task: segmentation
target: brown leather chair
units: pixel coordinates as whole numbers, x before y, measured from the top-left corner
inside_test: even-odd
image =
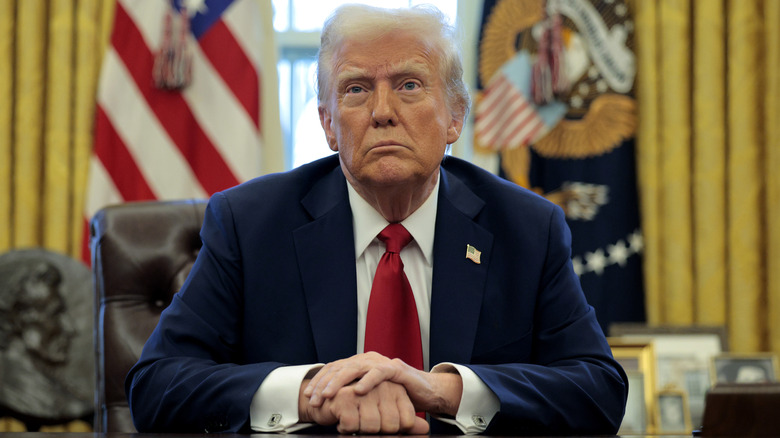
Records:
[[[201,246],[199,232],[203,219],[206,203],[203,199],[180,201],[156,201],[129,203],[103,208],[91,220],[91,242],[95,297],[95,333],[96,367],[95,426],[97,432],[136,432],[132,422],[124,387],[125,376],[138,359],[144,344],[159,320],[161,312],[171,301],[173,295],[179,290],[191,268]]]

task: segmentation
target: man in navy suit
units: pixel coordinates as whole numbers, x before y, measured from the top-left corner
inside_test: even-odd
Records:
[[[540,197],[457,158],[445,157],[446,148],[459,138],[470,104],[453,31],[439,11],[423,8],[391,10],[348,5],[337,10],[324,25],[318,71],[320,119],[330,148],[339,153],[289,172],[261,177],[211,197],[200,236],[204,244],[185,284],[164,314],[125,383],[135,425],[142,432],[228,431],[289,432],[326,426],[341,433],[429,433],[548,434],[614,434],[621,422],[627,394],[627,378],[611,354],[591,307],[587,304],[570,261],[570,235],[561,210]],[[400,253],[417,308],[423,357],[422,370],[364,348],[367,314],[373,275],[385,245],[375,236],[390,223],[401,223],[414,238]],[[430,423],[414,412],[427,412]]]

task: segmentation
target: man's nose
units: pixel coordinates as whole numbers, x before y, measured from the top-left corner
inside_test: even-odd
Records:
[[[397,124],[396,103],[395,101],[396,97],[391,87],[385,84],[381,84],[374,90],[372,112],[372,120],[375,127],[388,125],[393,126]]]

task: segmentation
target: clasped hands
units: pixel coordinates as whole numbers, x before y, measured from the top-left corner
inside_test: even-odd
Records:
[[[430,426],[424,419],[416,416],[414,412],[428,412],[434,414],[455,416],[458,408],[462,391],[462,382],[458,373],[431,373],[418,370],[397,359],[390,359],[372,351],[326,364],[310,379],[304,380],[299,393],[299,421],[312,422],[323,425],[337,425],[338,432],[342,434],[362,433],[371,434],[427,434]]]

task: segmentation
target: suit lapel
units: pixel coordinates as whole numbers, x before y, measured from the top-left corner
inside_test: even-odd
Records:
[[[322,362],[329,362],[354,355],[356,350],[357,326],[357,302],[353,227],[345,180],[339,167],[317,183],[302,200],[302,204],[313,218],[312,222],[297,229],[293,235],[318,358]],[[493,235],[473,220],[485,204],[454,175],[442,169],[434,245],[434,261],[430,329],[430,365],[442,362],[469,363],[473,349],[492,246]],[[481,263],[477,264],[465,257],[467,244],[481,251]]]
[[[442,170],[442,177],[436,223],[436,234],[434,242],[434,262],[430,330],[430,362],[432,366],[443,361],[458,363],[470,363],[480,313],[494,235],[473,221],[485,203],[451,173]],[[467,244],[481,251],[480,264],[466,258]]]
[[[329,362],[354,355],[356,350],[357,326],[357,308],[354,243],[351,211],[345,181],[339,167],[317,183],[311,191],[302,200],[302,204],[313,217],[312,222],[296,230],[293,235],[310,319],[318,357],[321,362]]]

